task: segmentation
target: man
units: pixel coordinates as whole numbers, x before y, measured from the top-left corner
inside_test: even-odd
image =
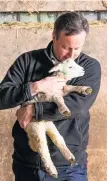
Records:
[[[26,101],[32,99],[32,97],[42,90],[42,91],[46,90],[51,91],[61,90],[64,86],[64,82],[57,79],[55,77],[51,78],[48,72],[54,65],[67,59],[70,58],[78,64],[82,66],[85,71],[85,75],[81,77],[75,78],[67,82],[67,84],[78,85],[85,85],[90,86],[93,90],[93,94],[86,96],[76,93],[71,93],[64,97],[65,102],[68,107],[71,111],[72,115],[68,119],[63,117],[58,111],[57,106],[53,103],[37,103],[21,108],[17,111],[16,115],[18,119],[14,124],[12,133],[14,140],[13,167],[13,171],[15,175],[15,181],[52,181],[56,180],[63,181],[87,181],[87,155],[86,150],[88,142],[88,133],[90,116],[89,114],[89,110],[94,102],[98,93],[100,85],[100,80],[101,74],[100,65],[97,60],[94,59],[81,52],[87,35],[89,31],[89,27],[87,21],[82,15],[75,12],[69,12],[60,16],[56,21],[54,25],[53,36],[53,41],[49,43],[48,47],[44,49],[41,49],[28,52],[25,53],[18,58],[10,68],[7,73],[0,86],[0,109],[5,109],[14,107],[20,105]],[[52,160],[57,168],[59,174],[57,179],[53,178],[44,171],[43,165],[38,154],[32,151],[28,145],[28,139],[24,129],[31,120],[31,119],[35,111],[35,116],[37,121],[46,120],[53,121],[59,131],[64,138],[68,147],[73,153],[75,156],[77,163],[76,165],[72,166],[65,160],[59,151],[48,137],[48,144],[50,151]]]

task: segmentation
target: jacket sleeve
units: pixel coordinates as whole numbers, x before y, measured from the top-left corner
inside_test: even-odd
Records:
[[[26,54],[21,55],[13,64],[9,69],[6,75],[3,80],[0,84],[0,108],[1,110],[15,107],[22,104],[24,102],[31,99],[31,96],[29,88],[29,83],[25,83],[25,79],[27,67],[29,63],[29,56],[26,52]]]
[[[89,86],[91,87],[93,91],[92,94],[88,95],[84,95],[73,92],[64,97],[65,103],[71,111],[71,117],[75,117],[76,116],[84,113],[89,111],[89,110],[93,104],[98,94],[100,86],[101,72],[101,70],[99,62],[93,59],[93,60],[87,63],[83,66],[85,70],[85,75],[81,77],[74,79],[73,79],[66,84],[77,85],[82,85]],[[40,103],[36,103],[35,107],[36,107],[36,119],[41,120],[45,120],[54,121],[66,119],[65,117],[60,114],[56,105],[57,104],[51,103],[46,103],[46,102],[40,104],[40,110],[38,106],[38,111],[37,110],[37,104],[39,104]],[[38,115],[37,113],[38,112]]]

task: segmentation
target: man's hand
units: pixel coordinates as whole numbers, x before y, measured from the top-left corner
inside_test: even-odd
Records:
[[[33,105],[28,105],[24,107],[19,108],[16,112],[16,115],[19,123],[22,129],[23,127],[25,129],[27,125],[32,119],[34,111],[34,105],[32,104]]]
[[[62,90],[66,83],[66,80],[63,79],[55,76],[51,77],[47,77],[39,81],[38,81],[31,83],[30,87],[31,93],[32,96],[36,94],[36,93],[43,92],[47,94],[48,93],[50,93],[52,95],[56,92],[58,92]]]

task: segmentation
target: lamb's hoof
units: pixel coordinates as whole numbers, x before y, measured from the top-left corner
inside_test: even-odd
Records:
[[[62,114],[67,117],[71,116],[71,112],[67,111],[63,112]]]
[[[58,178],[58,174],[52,174],[51,176],[55,178]]]
[[[50,175],[55,178],[58,178],[58,173],[55,167],[55,166],[50,167],[52,166],[48,167],[45,168],[45,169],[49,174]]]
[[[90,87],[85,88],[87,89],[82,89],[81,93],[85,95],[88,95],[92,93],[92,88]]]
[[[71,165],[72,166],[73,166],[77,164],[76,160],[72,160]]]
[[[76,162],[74,155],[73,154],[70,160],[69,158],[69,161],[71,165],[72,166],[73,166],[77,163]]]

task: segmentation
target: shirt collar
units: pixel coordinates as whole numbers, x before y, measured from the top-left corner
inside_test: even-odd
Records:
[[[52,41],[48,44],[47,48],[44,50],[44,54],[45,53],[47,57],[53,65],[58,65],[56,64],[60,63],[55,56],[53,52],[53,41]]]
[[[60,63],[56,58],[54,55],[53,50],[53,45],[52,43],[50,50],[50,54],[51,60],[55,66],[56,65],[59,63]]]

